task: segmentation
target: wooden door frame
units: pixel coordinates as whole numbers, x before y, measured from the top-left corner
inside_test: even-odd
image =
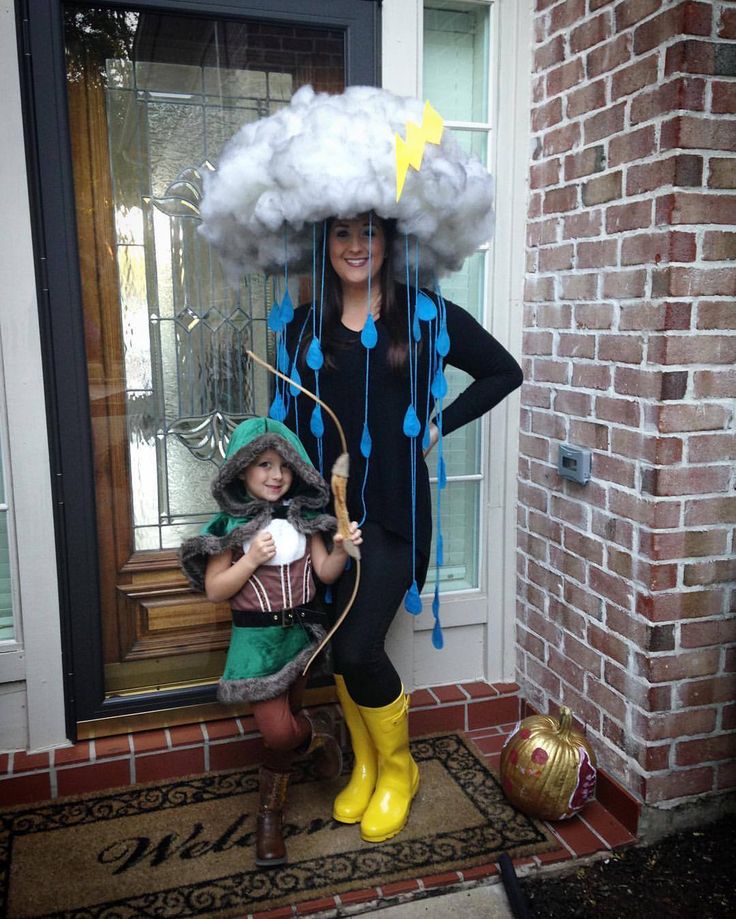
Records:
[[[214,687],[198,687],[119,698],[105,698],[102,643],[94,468],[73,178],[65,77],[62,0],[21,0],[18,9],[22,47],[21,77],[31,198],[54,503],[65,680],[67,734],[75,740],[79,722],[208,703],[214,700]],[[138,0],[133,4],[110,0],[87,5],[135,9],[233,19],[259,18],[284,23],[340,29],[346,34],[346,84],[376,84],[378,80],[379,4],[373,0],[323,0],[312,7],[301,0]]]

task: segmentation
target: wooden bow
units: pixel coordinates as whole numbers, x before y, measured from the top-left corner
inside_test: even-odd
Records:
[[[273,367],[250,350],[246,350],[247,356],[276,376],[284,380],[314,401],[328,413],[335,425],[340,439],[342,451],[333,464],[330,483],[337,522],[337,531],[343,538],[343,545],[347,554],[354,560],[355,570],[355,581],[351,595],[344,609],[332,627],[317,647],[304,668],[302,675],[306,675],[312,664],[329,642],[343,622],[354,603],[360,581],[360,549],[351,542],[350,535],[349,516],[346,503],[347,483],[349,475],[349,456],[345,434],[339,420],[331,408],[314,394],[289,377]]]

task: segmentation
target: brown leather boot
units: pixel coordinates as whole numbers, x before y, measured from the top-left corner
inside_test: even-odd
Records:
[[[260,867],[273,867],[285,864],[287,860],[286,849],[282,833],[284,809],[290,775],[290,772],[276,772],[262,765],[259,773],[260,797],[256,831],[256,853],[255,864]]]
[[[300,714],[304,716],[311,728],[311,737],[304,755],[315,754],[315,771],[319,779],[332,779],[341,774],[343,763],[342,751],[336,736],[334,717],[325,708],[315,711],[303,710]]]

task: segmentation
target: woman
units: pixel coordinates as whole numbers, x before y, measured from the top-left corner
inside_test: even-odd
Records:
[[[332,642],[337,691],[351,737],[356,762],[349,783],[334,802],[334,819],[348,824],[360,821],[362,838],[375,843],[392,837],[404,827],[419,781],[419,771],[409,751],[408,702],[399,676],[383,647],[389,627],[413,579],[421,589],[428,568],[431,538],[429,474],[420,448],[414,464],[410,460],[411,443],[402,430],[411,385],[415,406],[427,405],[429,346],[419,347],[413,368],[408,335],[416,292],[395,284],[392,260],[395,225],[370,213],[347,219],[333,218],[327,224],[327,258],[321,344],[325,362],[319,373],[319,393],[344,425],[351,461],[348,500],[349,514],[360,520],[364,539],[361,581],[355,603]],[[468,373],[474,381],[441,415],[444,436],[484,414],[522,383],[522,372],[513,357],[465,311],[448,301],[446,311],[450,348],[445,362]],[[312,460],[328,471],[341,450],[335,431],[328,425],[320,446],[309,431],[306,405],[295,399],[285,422],[301,437]],[[311,306],[299,307],[286,335],[289,355],[298,354],[297,363],[303,384],[314,392],[317,382],[305,359],[310,341]],[[360,340],[369,310],[377,330],[377,341],[369,356]],[[334,608],[341,610],[354,585],[350,571],[338,581]],[[372,441],[367,473],[361,445],[365,412]],[[430,424],[430,448],[437,441],[438,426]]]

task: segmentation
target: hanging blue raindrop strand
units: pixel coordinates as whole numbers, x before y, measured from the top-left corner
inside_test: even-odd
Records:
[[[299,398],[300,392],[294,394],[293,408],[294,416],[294,429],[298,438],[300,438],[300,431]],[[294,352],[293,364],[296,365],[296,356],[300,353],[301,345],[308,320],[309,320],[309,312],[302,323],[295,345]],[[287,355],[288,358],[288,350]]]
[[[267,321],[267,325],[275,333],[276,359],[277,369],[283,373],[287,373],[289,364],[288,357],[283,341],[283,333],[285,326],[282,319],[280,302],[275,292],[274,302]],[[281,380],[277,378],[274,389],[274,397],[269,408],[269,417],[277,421],[283,421],[287,413],[287,409],[284,401]]]
[[[439,328],[435,348],[438,359],[431,387],[437,406],[435,421],[438,431],[437,452],[437,504],[436,509],[437,529],[435,553],[435,584],[432,608],[434,623],[432,634],[432,644],[438,650],[444,646],[440,617],[440,570],[444,564],[444,542],[441,524],[441,495],[447,484],[446,466],[444,456],[443,431],[443,400],[447,393],[447,384],[443,371],[443,359],[450,351],[450,342],[446,321],[446,307],[437,281],[435,281],[435,292],[439,307],[437,319]]]
[[[311,362],[308,355],[307,362],[314,371],[315,393],[318,399],[320,395],[320,387],[319,372],[324,362],[321,340],[322,330],[324,297],[325,266],[328,223],[325,219],[322,228],[322,255],[320,279],[319,312],[319,323],[317,319],[315,306],[316,300],[316,223],[312,227],[312,245],[313,267],[312,290],[313,294],[312,313],[312,341],[309,346],[312,353]],[[318,467],[321,475],[324,475],[323,443],[324,425],[321,412],[313,412],[310,421],[310,430],[317,440]]]
[[[422,441],[422,448],[425,455],[431,445],[431,413],[434,402],[431,396],[431,382],[434,376],[437,356],[433,340],[433,336],[436,331],[435,327],[436,323],[433,319],[428,322],[428,333],[429,341],[427,351],[427,380],[425,410],[424,425],[424,431]]]
[[[301,352],[301,344],[308,322],[311,322],[311,340],[306,350],[305,361],[308,368],[314,372],[314,388],[316,396],[320,398],[319,371],[325,363],[321,343],[322,311],[324,292],[324,259],[326,242],[327,222],[325,221],[323,228],[322,255],[323,256],[319,310],[319,329],[317,323],[317,225],[312,223],[312,247],[311,306],[304,319],[294,352],[291,377],[294,383],[289,386],[289,392],[297,400],[300,393],[295,384],[303,385],[297,366],[297,357]],[[309,425],[312,436],[317,440],[318,471],[323,475],[323,444],[324,424],[319,404],[311,410]],[[295,405],[295,418],[298,426],[298,401]],[[290,297],[285,310],[294,309]]]
[[[365,496],[370,464],[370,457],[372,450],[372,440],[369,429],[368,417],[369,411],[370,356],[378,341],[378,332],[372,312],[372,276],[373,228],[371,211],[369,215],[368,243],[367,315],[361,334],[361,342],[365,351],[364,404],[364,421],[360,447],[362,456],[366,459],[361,488],[361,500],[362,514],[358,525],[363,526],[367,516],[367,508]]]
[[[294,314],[293,304],[288,289],[288,225],[284,224],[284,292],[279,303],[277,295],[266,324],[274,332],[276,340],[276,358],[277,368],[281,373],[288,375],[291,363],[285,341],[286,327],[293,318]],[[290,394],[284,381],[277,379],[275,386],[275,395],[269,410],[269,416],[275,420],[284,421],[288,413],[288,407],[287,400]]]
[[[410,403],[405,414],[403,424],[403,432],[409,440],[410,456],[412,551],[412,583],[404,598],[404,607],[411,615],[419,615],[422,611],[422,602],[416,579],[416,484],[417,438],[421,431],[421,425],[416,410],[418,352],[418,342],[422,337],[415,308],[412,318],[408,236],[405,234],[405,248],[407,283],[407,331],[412,330],[413,343],[410,339],[408,345],[410,396]],[[418,290],[418,242],[415,267],[416,278],[414,291]],[[417,339],[414,323],[419,331],[419,336]]]

